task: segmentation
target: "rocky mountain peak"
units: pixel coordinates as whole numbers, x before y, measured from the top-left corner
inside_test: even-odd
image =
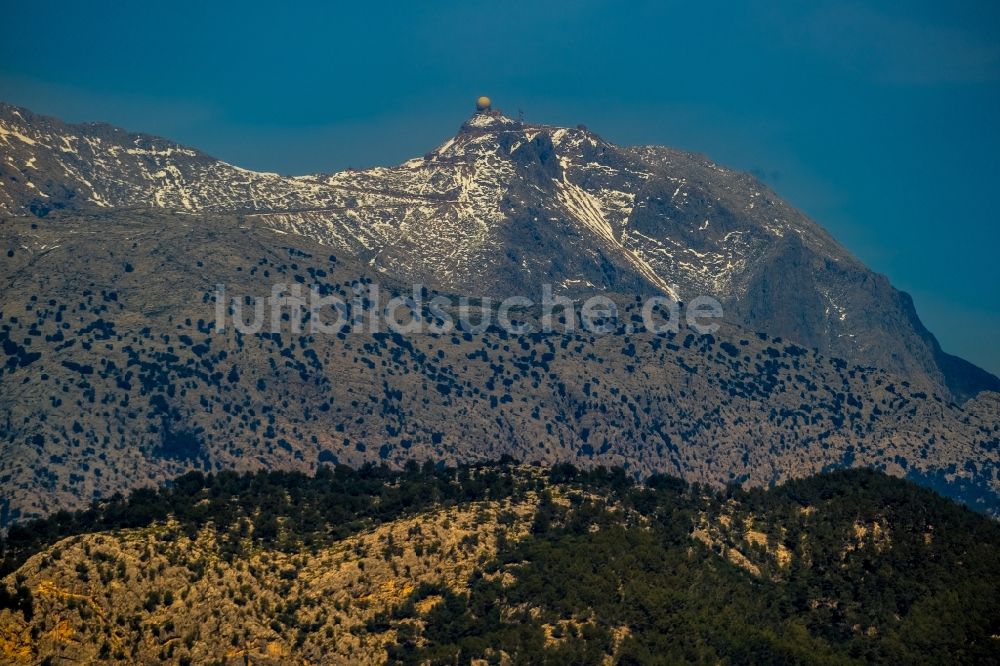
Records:
[[[751,176],[720,167],[704,157],[664,147],[618,147],[586,129],[525,123],[488,106],[476,111],[451,138],[424,156],[394,167],[295,177],[246,170],[169,141],[92,124],[71,125],[10,106],[0,108],[0,214],[45,216],[53,210],[144,206],[190,212],[241,212],[250,223],[308,237],[361,260],[396,280],[417,281],[444,291],[497,297],[538,291],[547,282],[559,293],[579,298],[600,291],[667,294],[682,300],[705,294],[721,300],[731,322],[785,337],[853,361],[891,370],[918,381],[945,388],[960,400],[984,389],[1000,389],[1000,379],[945,354],[915,316],[910,300],[860,263],[822,229]]]

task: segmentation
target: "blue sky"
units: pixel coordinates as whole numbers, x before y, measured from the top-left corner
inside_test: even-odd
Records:
[[[703,152],[722,164],[758,173],[780,194],[819,222],[861,259],[913,295],[920,315],[944,346],[1000,375],[1000,215],[1000,4],[988,2],[916,2],[901,10],[897,3],[847,2],[580,2],[303,3],[287,8],[273,2],[132,3],[134,8],[79,2],[7,2],[0,31],[0,99],[75,121],[100,120],[169,137],[248,168],[300,173],[394,163],[423,153],[455,132],[478,94],[489,94],[508,113],[522,110],[528,121],[587,126],[617,143],[657,143]]]

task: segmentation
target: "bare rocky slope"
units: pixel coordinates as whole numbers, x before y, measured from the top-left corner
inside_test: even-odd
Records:
[[[984,390],[1000,391],[1000,379],[944,351],[920,322],[909,297],[866,268],[819,227],[749,175],[728,170],[703,157],[660,147],[618,147],[589,131],[523,123],[491,110],[473,115],[453,138],[426,154],[395,167],[294,177],[244,170],[173,142],[100,124],[71,125],[4,104],[0,107],[0,214],[44,216],[53,210],[145,206],[188,212],[245,212],[247,224],[305,235],[394,279],[422,282],[432,289],[479,296],[534,295],[544,281],[570,296],[609,290],[624,293],[667,293],[684,300],[706,293],[722,300],[731,323],[785,338],[854,363],[882,368],[913,381],[930,380],[958,401]]]
[[[619,465],[638,478],[659,471],[717,485],[734,482],[764,485],[834,467],[866,464],[918,480],[993,514],[998,506],[998,395],[985,392],[959,406],[931,381],[908,379],[871,366],[859,366],[779,338],[726,324],[712,336],[685,329],[666,335],[627,331],[640,311],[634,295],[621,295],[622,314],[609,334],[561,330],[512,335],[496,327],[476,334],[456,328],[446,333],[401,335],[384,329],[310,334],[307,321],[297,333],[289,316],[275,332],[241,333],[231,322],[221,331],[216,328],[216,285],[225,284],[228,296],[267,296],[273,283],[312,285],[347,302],[352,315],[370,316],[374,306],[353,306],[354,287],[378,282],[385,295],[410,289],[310,238],[269,229],[242,216],[176,213],[145,209],[8,218],[0,223],[3,299],[0,327],[4,363],[0,369],[0,518],[4,524],[85,504],[125,489],[158,484],[186,470],[316,469],[319,464],[437,460],[453,463],[510,456],[548,464],[570,460],[582,466]],[[537,324],[538,311],[527,310],[515,317]]]

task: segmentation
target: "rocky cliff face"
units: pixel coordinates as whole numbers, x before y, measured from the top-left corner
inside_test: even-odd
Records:
[[[790,339],[852,362],[880,367],[963,400],[983,390],[1000,390],[998,378],[944,352],[919,320],[909,298],[856,260],[824,231],[751,176],[722,168],[704,157],[660,147],[618,147],[588,131],[522,123],[490,110],[472,115],[455,136],[427,154],[395,167],[296,177],[246,171],[171,142],[102,125],[69,125],[9,106],[0,106],[0,180],[0,213],[45,215],[53,210],[99,207],[155,207],[184,212],[240,212],[248,224],[300,234],[370,266],[378,274],[452,293],[501,297],[516,293],[537,294],[542,283],[552,283],[556,292],[576,296],[607,290],[623,293],[668,294],[683,300],[704,294],[721,299],[731,323]]]

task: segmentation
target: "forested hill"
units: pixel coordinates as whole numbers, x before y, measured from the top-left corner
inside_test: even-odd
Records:
[[[0,588],[0,662],[57,663],[63,658],[88,663],[316,663],[325,659],[364,663],[464,663],[481,658],[493,663],[680,663],[996,663],[1000,658],[1000,525],[910,482],[859,469],[821,474],[766,490],[714,489],[659,475],[639,486],[623,470],[528,467],[505,462],[475,467],[324,467],[314,476],[283,472],[188,474],[164,488],[118,496],[80,512],[59,514],[12,528],[3,544],[5,577]]]

